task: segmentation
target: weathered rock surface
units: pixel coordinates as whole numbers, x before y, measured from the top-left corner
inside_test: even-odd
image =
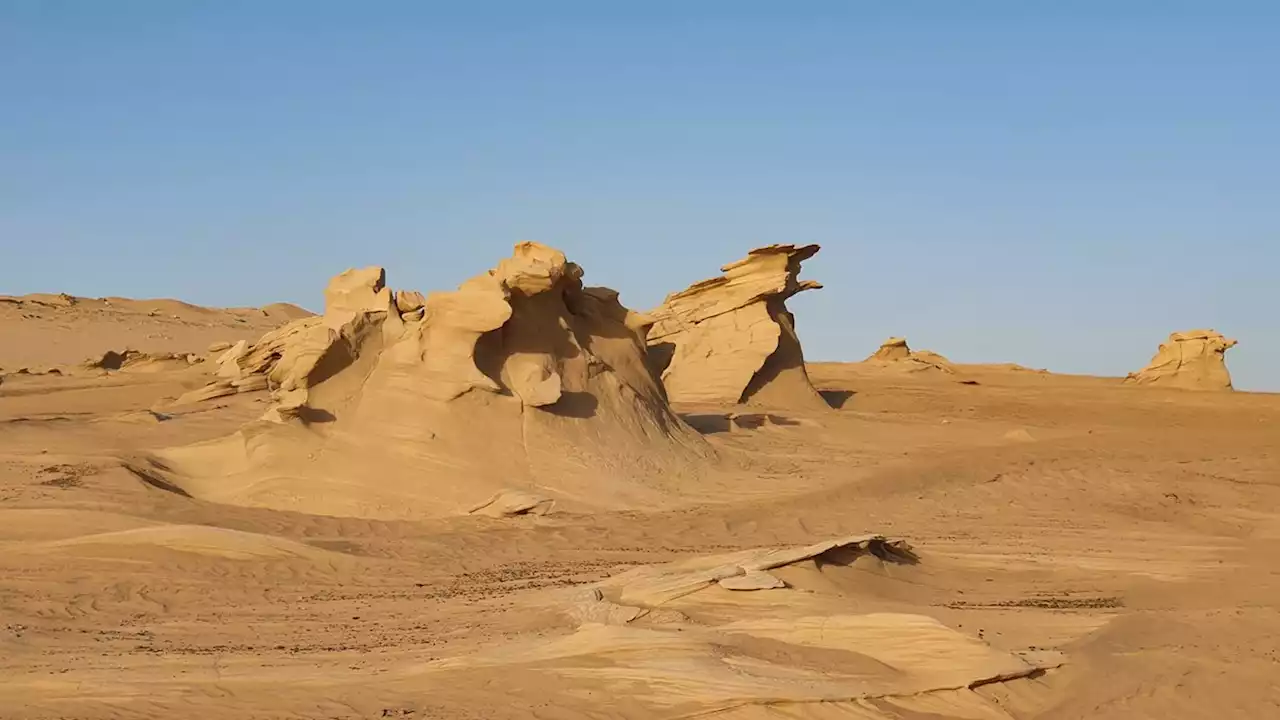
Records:
[[[616,291],[582,286],[582,269],[556,250],[536,243],[520,243],[511,257],[452,291],[429,293],[418,308],[409,293],[390,293],[381,270],[342,274],[331,284],[325,316],[293,322],[250,346],[230,348],[218,363],[223,376],[201,392],[206,397],[228,393],[258,377],[268,384],[277,401],[261,419],[227,439],[162,451],[158,458],[173,485],[207,500],[325,514],[388,518],[465,513],[480,506],[504,515],[557,505],[578,508],[653,506],[671,495],[683,474],[701,472],[711,448],[672,412],[662,386],[647,364],[644,334],[651,320],[620,305]],[[531,497],[539,500],[523,510],[515,500]]]
[[[672,401],[756,404],[821,408],[827,407],[808,379],[794,318],[784,305],[787,299],[799,292],[822,287],[818,282],[798,280],[801,263],[819,251],[818,245],[773,245],[752,250],[745,259],[722,267],[723,276],[702,281],[667,297],[662,306],[648,313],[653,324],[647,335],[650,355]]]
[[[1194,390],[1233,390],[1232,383],[1225,361],[1225,352],[1237,344],[1236,340],[1226,338],[1222,334],[1210,329],[1171,334],[1166,342],[1160,345],[1157,353],[1146,367],[1126,378],[1127,383]]]
[[[926,350],[912,351],[908,345],[906,338],[900,337],[889,337],[873,354],[866,358],[865,363],[883,366],[906,372],[920,372],[954,374],[955,370],[949,360],[940,354]]]
[[[911,351],[905,338],[899,337],[890,337],[877,349],[878,350],[866,359],[869,361],[894,361],[906,359],[910,356]]]
[[[216,359],[215,380],[180,397],[174,404],[188,404],[238,393],[270,390],[276,395],[306,389],[335,374],[356,361],[365,345],[385,332],[398,334],[402,329],[390,289],[385,286],[385,271],[377,266],[358,270],[347,270],[332,279],[325,291],[326,305],[324,315],[300,318],[267,333],[252,345],[242,340],[223,349]],[[293,395],[289,412],[302,404]]]

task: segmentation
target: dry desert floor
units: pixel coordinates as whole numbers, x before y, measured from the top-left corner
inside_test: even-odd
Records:
[[[224,505],[188,496],[131,471],[124,459],[138,452],[224,436],[263,412],[265,399],[249,393],[158,411],[205,380],[203,365],[45,372],[115,348],[203,354],[210,343],[254,338],[291,317],[288,305],[264,311],[220,311],[135,300],[64,308],[55,298],[0,301],[0,718],[442,718],[993,719],[1280,718],[1280,395],[1203,393],[1124,386],[1118,379],[1067,376],[1003,366],[958,366],[955,375],[910,374],[857,363],[811,363],[809,375],[832,407],[826,412],[744,407],[675,407],[715,448],[714,467],[689,487],[684,505],[495,518],[463,515],[423,521],[377,521]]]

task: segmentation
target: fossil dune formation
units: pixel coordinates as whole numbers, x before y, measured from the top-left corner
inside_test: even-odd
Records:
[[[803,262],[818,252],[820,246],[772,245],[751,250],[746,258],[722,267],[723,275],[697,283],[667,297],[661,306],[649,312],[654,322],[648,337],[651,357],[662,372],[662,380],[672,400],[682,402],[755,403],[781,407],[826,407],[808,378],[793,315],[786,309],[786,300],[799,292],[823,287],[815,281],[797,279]]]
[[[270,389],[274,402],[263,417],[225,439],[157,452],[136,468],[195,496],[227,503],[373,518],[422,517],[504,506],[503,493],[533,493],[568,507],[622,507],[658,502],[670,492],[662,487],[686,475],[691,460],[710,454],[702,438],[672,412],[662,387],[645,360],[644,335],[650,320],[623,307],[612,290],[582,286],[582,269],[551,248],[528,242],[517,245],[513,256],[454,291],[421,296],[388,289],[382,268],[346,271],[328,285],[324,315],[297,320],[251,345],[236,345],[217,360],[219,379],[195,393],[197,400],[240,389]],[[512,504],[513,513],[546,506],[537,500]],[[364,470],[371,454],[380,458],[376,477]]]
[[[911,356],[911,351],[905,338],[895,336],[887,339],[881,345],[872,355],[867,358],[868,361],[882,361],[887,362],[903,360]]]
[[[1194,390],[1233,390],[1232,384],[1225,360],[1225,352],[1237,344],[1236,340],[1225,338],[1222,334],[1212,330],[1195,330],[1187,332],[1173,332],[1166,342],[1161,344],[1156,354],[1147,366],[1125,378],[1128,383]]]
[[[927,350],[912,351],[903,337],[890,337],[870,356],[864,362],[890,367],[908,372],[930,372],[951,374],[956,371],[948,359],[941,355]]]
[[[34,295],[0,301],[0,719],[303,718],[709,720],[1099,720],[1274,717],[1280,607],[1280,396],[1255,393],[1173,393],[1010,366],[955,364],[894,338],[867,361],[805,364],[786,298],[815,285],[796,278],[815,246],[764,247],[646,314],[626,310],[617,292],[583,285],[583,270],[549,246],[521,242],[508,258],[449,292],[392,290],[381,267],[351,269],[331,279],[320,316],[292,306],[209,310],[176,301]],[[1232,343],[1209,331],[1174,335],[1139,384],[1230,387],[1221,356]]]

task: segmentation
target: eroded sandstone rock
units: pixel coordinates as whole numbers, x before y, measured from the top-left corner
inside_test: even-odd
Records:
[[[801,263],[819,251],[818,245],[773,245],[752,250],[745,259],[722,267],[723,276],[700,282],[667,297],[662,306],[648,313],[653,323],[647,335],[650,355],[673,402],[755,403],[782,406],[827,407],[809,381],[793,315],[786,309],[785,301],[798,292],[822,287],[818,282],[798,280]]]
[[[662,386],[646,360],[645,334],[652,319],[624,308],[613,290],[582,286],[583,270],[554,248],[522,242],[496,268],[466,281],[457,290],[427,294],[416,319],[408,320],[397,301],[406,294],[387,292],[382,272],[339,276],[342,293],[328,293],[336,311],[288,325],[243,348],[231,348],[220,362],[241,375],[219,379],[205,394],[227,394],[247,378],[267,378],[276,402],[261,418],[227,439],[158,452],[168,480],[192,495],[222,502],[326,514],[389,518],[466,513],[484,498],[510,491],[552,500],[571,508],[655,506],[674,493],[683,475],[700,473],[712,449],[672,411]]]
[[[890,337],[872,354],[863,363],[891,368],[898,371],[954,374],[955,370],[950,361],[940,354],[927,350],[912,351],[904,337]]]
[[[1222,334],[1210,329],[1171,334],[1166,342],[1161,344],[1156,354],[1146,367],[1126,377],[1127,383],[1194,390],[1233,390],[1232,383],[1225,361],[1225,352],[1237,344],[1236,340],[1226,338]]]

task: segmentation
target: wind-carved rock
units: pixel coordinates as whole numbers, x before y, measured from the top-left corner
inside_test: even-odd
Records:
[[[1210,390],[1229,391],[1233,389],[1230,375],[1225,362],[1225,352],[1237,344],[1237,340],[1229,339],[1214,330],[1195,330],[1187,332],[1172,333],[1147,366],[1141,370],[1127,376],[1126,383],[1195,390]]]
[[[284,413],[273,407],[265,417],[274,421],[286,416],[305,415],[306,390],[342,370],[356,361],[365,346],[375,339],[380,346],[383,334],[397,335],[404,330],[390,289],[385,286],[385,271],[379,267],[346,270],[332,279],[325,291],[326,307],[323,315],[298,319],[266,334],[252,345],[241,341],[222,352],[216,359],[215,380],[178,398],[175,404],[186,404],[246,392],[270,390],[277,400],[283,399]]]
[[[720,277],[704,280],[666,298],[662,306],[650,312],[653,324],[648,334],[649,353],[673,402],[750,403],[777,406],[828,408],[809,381],[793,315],[786,309],[785,301],[800,291],[822,288],[818,282],[798,280],[802,262],[818,252],[819,245],[773,245],[752,250],[745,259],[724,266]]]
[[[867,358],[867,361],[896,361],[906,359],[912,354],[905,338],[901,337],[889,337],[873,354]]]
[[[906,338],[900,337],[890,337],[871,355],[863,362],[875,365],[881,365],[906,372],[928,372],[952,374],[955,370],[949,360],[940,354],[927,350],[912,351],[908,345]]]
[[[658,506],[678,488],[681,476],[699,474],[712,451],[700,436],[673,413],[662,385],[646,360],[645,334],[652,319],[622,306],[615,291],[582,285],[583,270],[550,247],[526,241],[494,269],[466,281],[457,290],[422,294],[388,290],[380,267],[344,273],[331,281],[325,316],[292,323],[250,346],[231,347],[218,362],[226,383],[257,377],[269,384],[276,402],[266,415],[229,438],[156,453],[170,483],[192,495],[216,501],[327,514],[385,518],[444,515],[471,510],[486,497],[539,497],[573,509]]]

